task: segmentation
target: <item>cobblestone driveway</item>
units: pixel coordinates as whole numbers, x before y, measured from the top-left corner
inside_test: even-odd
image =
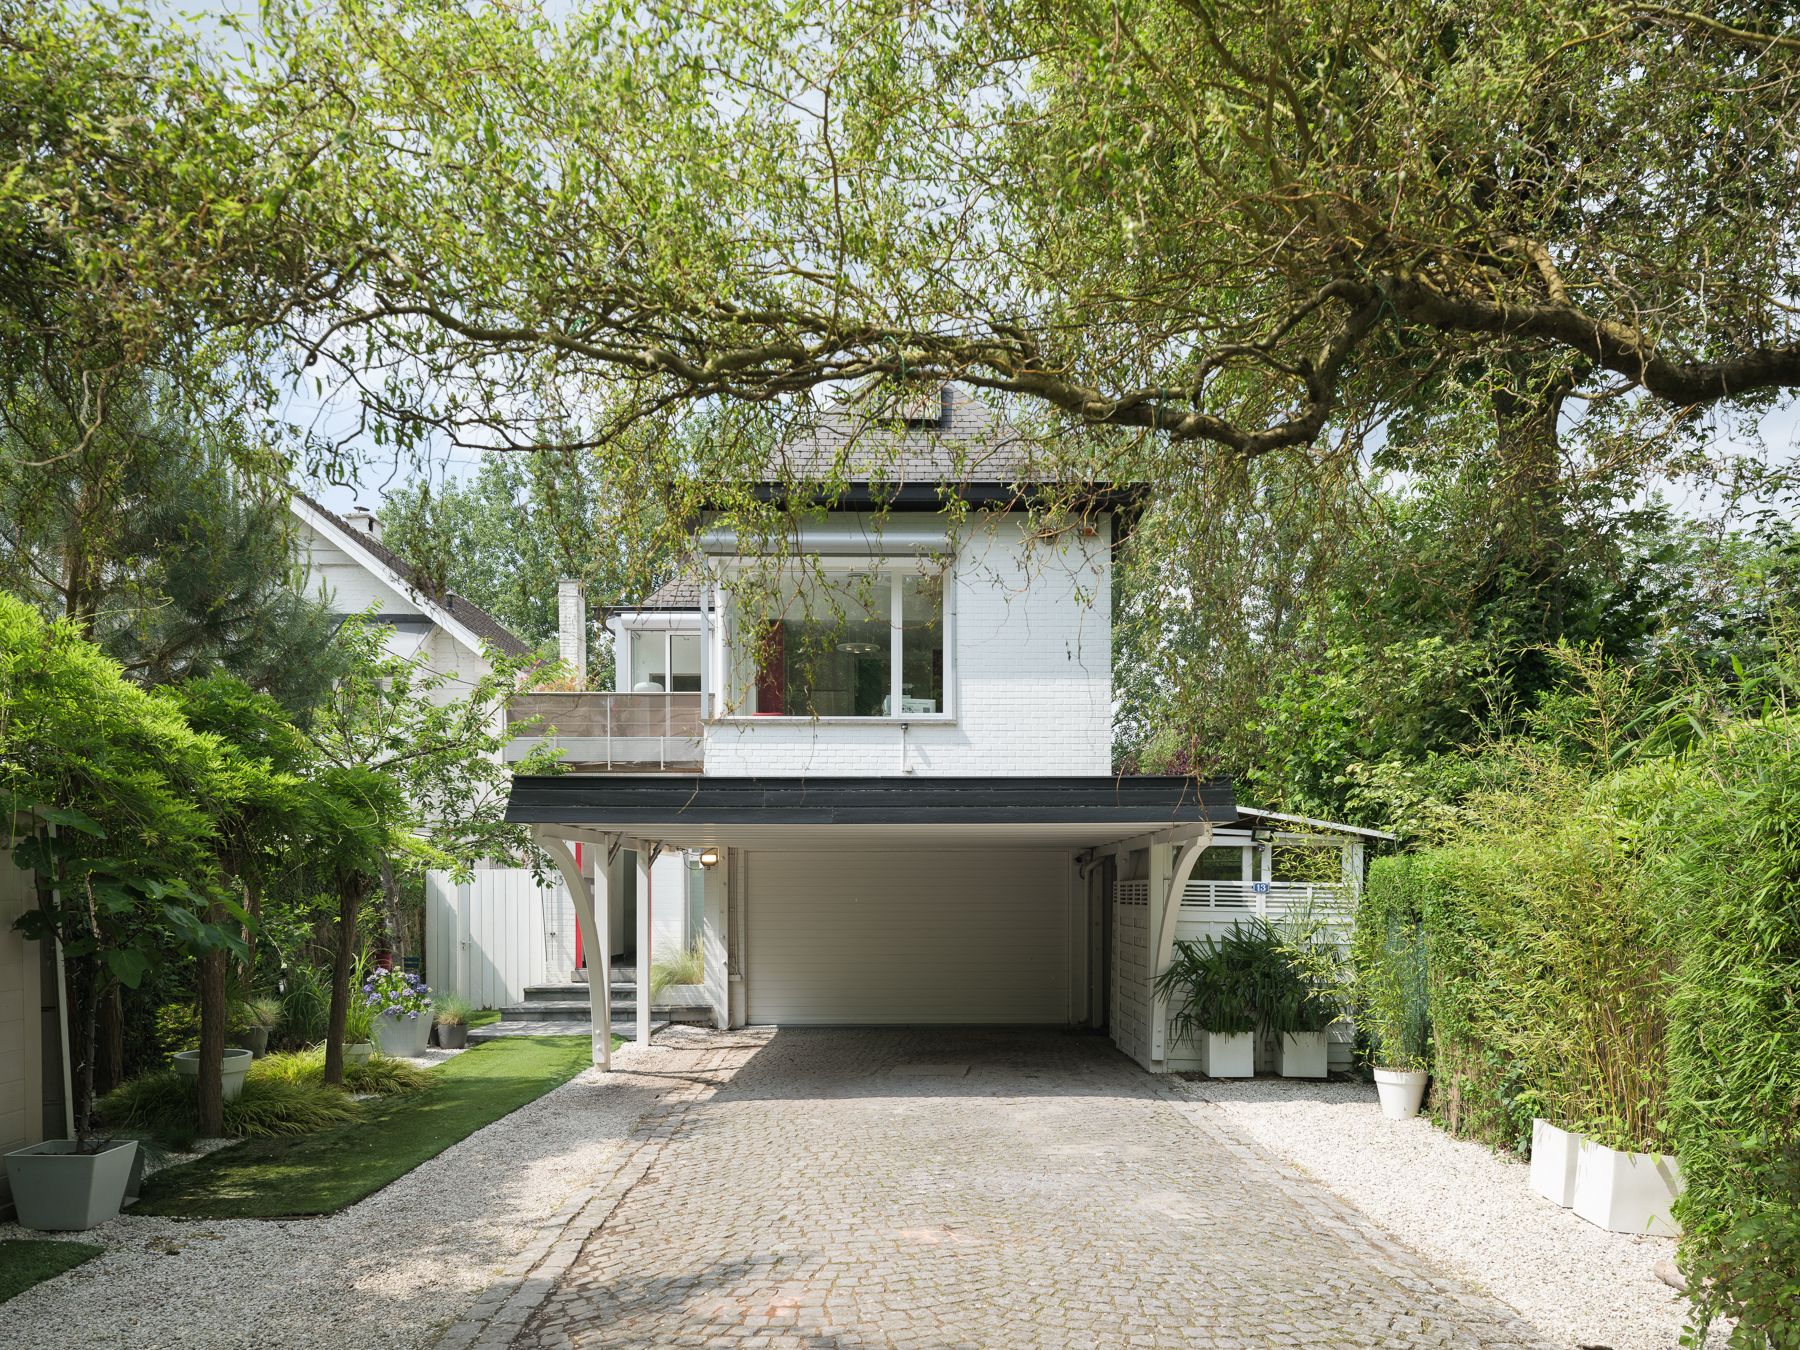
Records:
[[[1053,1032],[782,1031],[733,1051],[695,1043],[684,1075],[678,1050],[665,1057],[680,1089],[643,1128],[635,1167],[615,1182],[589,1233],[566,1233],[567,1255],[472,1340],[507,1340],[526,1347],[768,1346],[829,1350],[922,1347],[1538,1345],[1530,1328],[1384,1239],[1328,1194],[1229,1136],[1098,1039]]]

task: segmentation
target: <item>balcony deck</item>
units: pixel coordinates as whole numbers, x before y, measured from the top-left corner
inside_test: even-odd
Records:
[[[562,763],[574,772],[696,772],[703,766],[700,693],[539,692],[517,696],[507,705],[507,727],[519,727],[505,752],[507,762],[516,762],[541,745],[563,751]]]

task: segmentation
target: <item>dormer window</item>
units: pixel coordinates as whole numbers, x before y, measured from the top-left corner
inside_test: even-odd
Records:
[[[758,717],[893,719],[940,716],[947,712],[943,576],[921,572],[916,564],[862,563],[808,567],[802,574],[784,571],[772,581],[746,574],[729,588],[727,715]]]

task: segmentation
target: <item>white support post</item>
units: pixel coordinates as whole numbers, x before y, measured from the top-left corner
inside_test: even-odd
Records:
[[[637,931],[636,979],[636,1045],[645,1046],[650,1045],[651,1033],[652,896],[651,891],[651,874],[654,855],[648,842],[639,839],[636,851]]]
[[[1153,845],[1149,850],[1150,880],[1149,976],[1155,982],[1170,965],[1178,926],[1182,896],[1201,855],[1211,842],[1212,826],[1208,823],[1192,838],[1182,845],[1178,857],[1172,844]],[[1152,1050],[1152,1061],[1162,1062],[1168,1058],[1167,1034],[1168,998],[1155,991],[1153,983],[1150,1002]]]
[[[1170,906],[1169,884],[1173,847],[1165,843],[1152,843],[1148,848],[1147,923],[1145,934],[1145,977],[1149,984],[1146,1001],[1150,1017],[1149,1040],[1149,1056],[1154,1066],[1166,1061],[1166,1001],[1154,990],[1154,983],[1160,971],[1155,961],[1165,913]]]
[[[596,896],[595,910],[597,930],[595,945],[590,949],[597,957],[597,981],[595,956],[588,959],[590,999],[596,1001],[596,1032],[603,1037],[609,1060],[612,1040],[612,1002],[611,975],[612,909],[615,898],[622,895],[624,879],[621,843],[618,837],[609,835],[603,839],[595,860]]]
[[[552,858],[571,893],[585,951],[602,951],[592,895],[571,851],[565,841],[550,834],[544,826],[534,832],[537,844]],[[590,1013],[592,1029],[592,1062],[605,1070],[610,1070],[611,1034],[604,1010],[609,1007],[610,995],[603,982],[597,986],[589,973]]]

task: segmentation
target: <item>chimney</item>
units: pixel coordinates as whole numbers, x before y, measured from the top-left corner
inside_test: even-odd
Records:
[[[558,630],[559,656],[564,666],[572,672],[579,687],[585,688],[587,679],[586,644],[587,616],[584,590],[581,581],[573,578],[563,578],[558,581]]]
[[[346,522],[354,532],[366,536],[376,542],[380,542],[382,537],[381,525],[375,515],[364,506],[358,505],[345,515]]]

